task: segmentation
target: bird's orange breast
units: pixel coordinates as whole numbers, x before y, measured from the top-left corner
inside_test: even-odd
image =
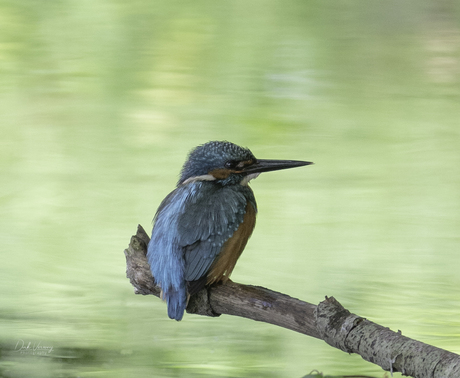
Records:
[[[239,227],[229,239],[224,244],[221,251],[212,265],[207,276],[207,284],[211,284],[220,281],[224,282],[228,280],[235,266],[238,259],[246,246],[248,240],[252,233],[255,226],[256,215],[256,211],[254,207],[251,203],[248,203],[246,207],[246,213],[242,222]]]

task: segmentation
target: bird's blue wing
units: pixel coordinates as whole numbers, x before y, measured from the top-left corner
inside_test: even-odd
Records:
[[[200,182],[193,185],[200,185],[200,189],[195,191],[196,195],[191,197],[187,203],[183,212],[178,220],[178,226],[179,244],[184,248],[185,276],[185,281],[197,281],[205,275],[221,250],[223,245],[233,234],[243,221],[249,200],[255,208],[255,201],[252,191],[249,187],[238,185],[226,187],[219,187],[212,183]]]
[[[194,292],[206,283],[205,276],[222,248],[223,244],[233,235],[243,221],[249,201],[256,210],[256,203],[251,189],[246,186],[237,185],[226,187],[220,187],[208,182],[198,181],[179,186],[164,199],[155,216],[151,240],[148,246],[147,256],[151,271],[156,283],[160,285],[168,304],[169,317],[180,320],[186,305],[186,281],[201,281],[190,290]]]

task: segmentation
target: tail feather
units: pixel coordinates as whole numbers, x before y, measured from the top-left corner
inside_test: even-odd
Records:
[[[172,290],[165,293],[167,303],[168,313],[169,318],[179,321],[182,319],[185,310],[187,305],[187,295],[186,291],[185,286],[177,290]]]

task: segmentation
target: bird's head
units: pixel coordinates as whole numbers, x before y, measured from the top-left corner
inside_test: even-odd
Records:
[[[178,185],[194,181],[214,181],[222,185],[242,184],[245,185],[252,179],[256,177],[263,172],[285,169],[312,164],[312,162],[287,160],[266,160],[256,159],[250,150],[226,141],[211,141],[195,148],[191,151],[182,169]]]

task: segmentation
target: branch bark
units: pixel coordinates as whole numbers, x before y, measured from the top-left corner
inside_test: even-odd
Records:
[[[317,306],[262,287],[240,284],[229,281],[226,283],[206,288],[190,298],[187,309],[188,313],[215,317],[224,314],[238,316],[272,324],[323,340],[330,345],[348,353],[358,353],[363,359],[378,365],[383,369],[392,372],[400,372],[405,375],[420,378],[460,378],[460,356],[442,349],[403,336],[400,331],[396,332],[351,313],[332,297],[327,298]],[[136,235],[132,236],[129,246],[125,251],[127,266],[127,276],[134,287],[136,294],[160,296],[160,288],[155,285],[146,257],[147,246],[150,238],[139,224]]]

